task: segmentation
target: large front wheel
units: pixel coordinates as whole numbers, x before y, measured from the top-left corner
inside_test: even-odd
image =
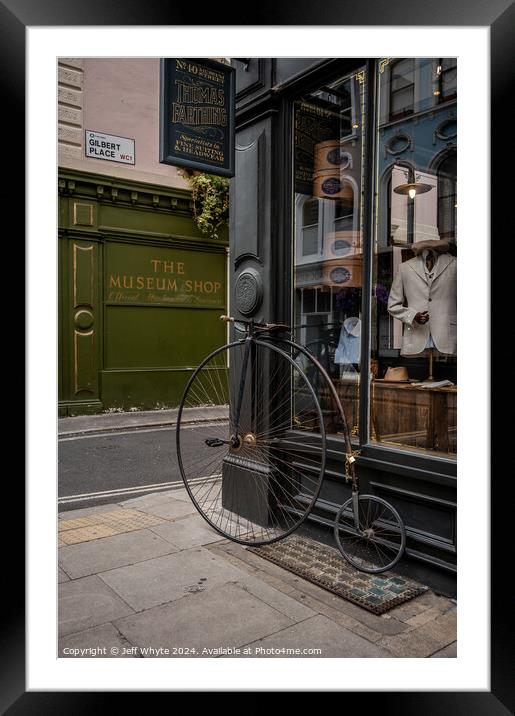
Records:
[[[319,493],[325,466],[325,432],[321,409],[311,384],[297,364],[282,350],[268,342],[252,339],[228,344],[209,355],[194,372],[187,385],[179,409],[176,433],[178,462],[185,486],[195,506],[205,520],[222,536],[243,544],[261,545],[273,542],[293,532],[308,515]],[[189,410],[216,406],[216,420],[195,425],[185,420]]]

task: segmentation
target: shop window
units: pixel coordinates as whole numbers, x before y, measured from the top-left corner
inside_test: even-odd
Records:
[[[384,146],[388,139],[378,125],[376,163],[379,180],[376,208],[377,221],[373,249],[371,316],[369,435],[371,442],[397,449],[449,457],[456,456],[457,353],[456,342],[456,292],[457,270],[456,227],[456,154],[454,150],[442,155],[443,139],[438,145],[435,132],[448,115],[434,112],[434,104],[425,118],[419,111],[417,130],[408,117],[402,125],[408,135],[417,132],[417,154],[409,160],[388,156]],[[388,82],[383,74],[379,82]]]
[[[414,59],[400,59],[392,63],[390,67],[390,120],[396,120],[414,113],[415,95],[415,63]]]
[[[294,277],[293,324],[295,328],[295,338],[316,355],[328,372],[344,405],[349,425],[354,435],[358,434],[361,327],[362,309],[362,216],[361,212],[365,72],[361,70],[330,83],[326,83],[294,103]],[[320,381],[315,387],[321,402],[327,433],[340,433],[342,429],[327,388]]]

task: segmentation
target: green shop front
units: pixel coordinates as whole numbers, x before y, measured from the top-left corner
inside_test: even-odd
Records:
[[[200,232],[193,220],[191,193],[186,190],[129,181],[90,173],[61,170],[59,174],[59,289],[59,416],[117,411],[144,410],[176,407],[188,378],[203,356],[226,339],[225,327],[218,319],[227,309],[227,231],[209,239]]]

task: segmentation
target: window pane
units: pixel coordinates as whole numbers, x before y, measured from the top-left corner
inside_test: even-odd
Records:
[[[413,85],[414,79],[414,60],[410,59],[402,60],[395,63],[392,67],[392,91],[396,91]]]
[[[325,368],[344,405],[350,428],[357,435],[360,364],[362,293],[362,266],[361,211],[364,97],[364,72],[359,72],[323,86],[294,103],[294,204],[295,208],[294,223],[294,315],[295,339],[309,349],[320,361]],[[315,386],[324,413],[326,431],[337,434],[342,432],[341,422],[335,417],[334,404],[326,385],[319,379]]]
[[[314,199],[316,200],[306,201],[303,206],[303,221],[302,219],[303,226],[310,226],[318,224],[318,200]]]
[[[417,60],[413,76],[415,97],[426,94],[427,104],[418,106],[416,122],[408,117],[390,125],[381,103],[393,96],[398,109],[406,102],[401,100],[410,90],[404,89],[392,95],[387,89],[390,79],[387,72],[380,73],[376,168],[379,181],[376,208],[377,218],[373,257],[371,317],[370,396],[370,441],[400,449],[449,456],[456,455],[456,403],[457,399],[456,300],[457,263],[456,238],[456,139],[445,127],[450,126],[449,103],[440,109],[436,95],[431,101],[426,87],[434,87],[436,60]]]
[[[318,227],[312,227],[308,228],[304,228],[302,231],[303,238],[302,249],[302,257],[307,256],[316,255],[318,252]]]
[[[396,115],[408,111],[413,111],[413,88],[412,86],[392,94],[391,113]]]

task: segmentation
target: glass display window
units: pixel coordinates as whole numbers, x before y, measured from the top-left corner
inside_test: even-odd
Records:
[[[296,340],[308,348],[322,363],[336,388],[344,406],[353,436],[358,433],[363,271],[363,243],[362,236],[363,214],[363,181],[365,97],[365,72],[363,68],[352,74],[323,85],[299,98],[294,104],[294,168],[294,283],[293,322]],[[316,388],[326,417],[326,432],[339,433],[342,425],[334,419],[329,392],[323,384]]]
[[[447,100],[455,98],[456,78],[456,60],[412,59],[407,60],[385,60],[380,64],[377,118],[376,186],[377,190],[375,235],[373,243],[371,304],[369,433],[371,442],[432,455],[456,456],[457,356],[457,287],[456,102],[442,104],[442,92]],[[397,95],[413,99],[412,111],[400,115],[401,103]]]

